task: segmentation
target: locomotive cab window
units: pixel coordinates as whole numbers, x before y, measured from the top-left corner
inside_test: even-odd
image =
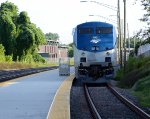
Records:
[[[108,34],[112,33],[112,27],[96,27],[96,34]]]
[[[93,34],[94,33],[94,29],[92,28],[79,28],[79,34]]]

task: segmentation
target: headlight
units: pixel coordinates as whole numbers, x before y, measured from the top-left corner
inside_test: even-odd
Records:
[[[111,52],[106,52],[106,56],[107,54],[109,57],[110,53]]]
[[[85,53],[83,52],[80,54],[83,56],[85,56]]]

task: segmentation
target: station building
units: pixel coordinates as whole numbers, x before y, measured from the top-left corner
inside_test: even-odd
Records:
[[[59,45],[61,44],[57,41],[51,40],[47,40],[47,44],[43,45],[40,46],[39,49],[38,53],[43,57],[49,62],[58,62],[59,60],[59,58],[64,58],[68,57],[68,47],[64,45]]]

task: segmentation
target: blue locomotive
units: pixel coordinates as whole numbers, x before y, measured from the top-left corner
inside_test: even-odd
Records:
[[[99,22],[97,21],[95,22],[86,22],[78,25],[74,28],[73,33],[74,54],[75,74],[76,78],[77,78],[81,75],[87,75],[91,77],[100,77],[105,74],[113,73],[114,69],[113,67],[117,65],[118,60],[117,55],[117,41],[116,28],[111,24],[103,22]]]

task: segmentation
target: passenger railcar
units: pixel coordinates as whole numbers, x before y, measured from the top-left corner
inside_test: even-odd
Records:
[[[116,28],[111,24],[103,22],[88,22],[77,25],[74,29],[73,32],[74,54],[75,74],[76,78],[77,78],[81,75],[87,75],[91,77],[100,77],[105,74],[113,73],[114,69],[113,68],[116,64],[117,66],[117,41]]]

